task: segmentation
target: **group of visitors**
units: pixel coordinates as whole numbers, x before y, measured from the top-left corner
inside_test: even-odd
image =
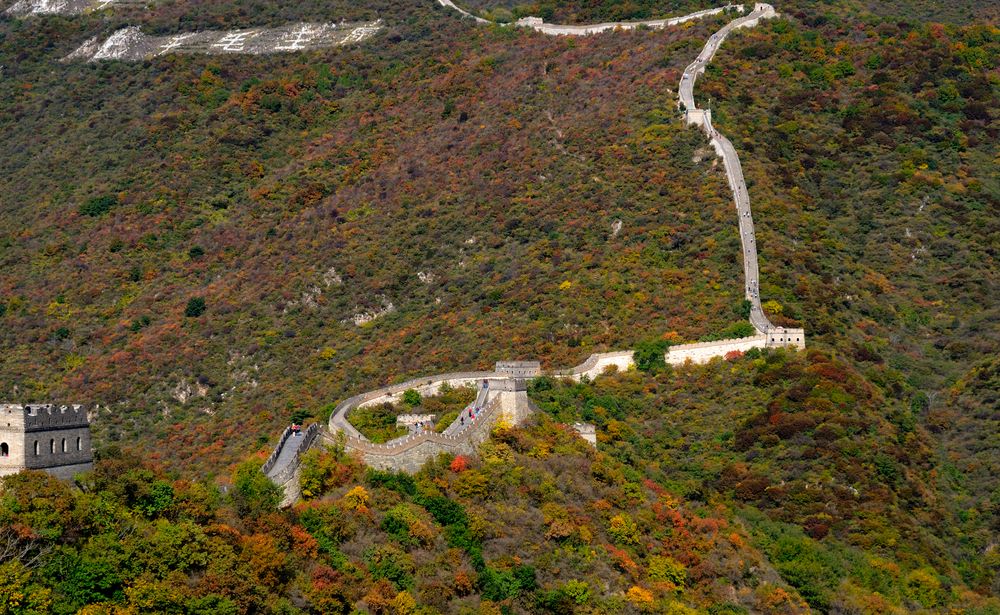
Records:
[[[466,423],[467,418],[470,424],[471,424],[479,414],[481,412],[481,408],[478,406],[474,406],[466,409],[460,416],[460,424],[464,427]]]

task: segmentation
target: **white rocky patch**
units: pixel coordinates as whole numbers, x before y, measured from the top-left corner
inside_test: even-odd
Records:
[[[63,61],[88,60],[86,59],[92,58],[99,48],[100,45],[98,36],[94,36],[86,41],[76,50],[64,58]]]
[[[437,279],[434,273],[421,271],[417,273],[418,280],[425,284],[430,284],[432,283]]]
[[[91,59],[92,61],[108,59],[123,59],[127,57],[131,50],[141,43],[143,36],[138,26],[130,26],[117,31],[114,33],[100,46]]]
[[[197,397],[204,397],[209,391],[208,387],[196,382],[193,386],[185,381],[179,381],[172,392],[172,397],[182,404],[186,403],[187,400]]]
[[[145,35],[137,26],[126,27],[112,34],[104,43],[97,45],[94,39],[89,40],[63,60],[95,61],[110,60],[139,61],[170,53],[241,54],[257,55],[319,49],[361,42],[372,36],[382,28],[382,21],[362,23],[299,23],[277,28],[257,28],[227,31],[201,31],[161,37]],[[65,0],[31,0],[52,2]]]
[[[8,15],[17,16],[22,16],[36,14],[55,14],[69,12],[69,2],[66,0],[20,0],[11,6],[5,11]]]
[[[318,300],[322,293],[321,289],[317,286],[313,286],[303,293],[301,297],[301,304],[308,309],[315,309],[318,305]]]
[[[623,223],[621,219],[617,219],[612,222],[611,229],[611,238],[614,238],[618,236],[623,227]]]
[[[342,285],[342,278],[336,270],[335,267],[330,267],[322,276],[323,281],[326,287],[329,287],[333,285]]]
[[[34,15],[60,14],[65,15],[76,15],[105,9],[109,7],[122,5],[137,6],[148,6],[146,0],[18,0],[4,12],[13,17],[26,17]]]
[[[356,313],[351,319],[356,326],[362,326],[380,317],[395,311],[394,304],[382,295],[380,299],[383,308],[374,310]]]

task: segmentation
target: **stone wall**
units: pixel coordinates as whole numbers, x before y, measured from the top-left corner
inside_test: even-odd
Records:
[[[438,394],[445,385],[454,388],[465,386],[474,386],[478,389],[483,379],[493,379],[503,377],[495,372],[458,372],[429,377],[410,380],[400,384],[387,386],[364,394],[362,399],[353,405],[354,408],[390,403],[398,402],[406,390],[412,389],[424,396],[433,396]]]
[[[529,28],[548,35],[587,36],[615,30],[629,30],[637,28],[661,28],[680,24],[692,20],[721,13],[728,8],[738,8],[742,10],[742,5],[726,5],[726,6],[704,10],[678,17],[654,20],[611,22],[587,25],[576,25],[554,24],[545,23],[541,17],[525,17],[518,20],[514,25]],[[457,9],[450,0],[438,0],[441,4],[452,7]],[[475,18],[479,21],[485,21],[480,18]],[[464,14],[469,15],[459,9]]]
[[[500,361],[495,364],[495,373],[515,378],[530,378],[540,376],[541,372],[540,362],[536,361]]]
[[[41,469],[59,477],[71,479],[74,474],[92,467],[92,448],[86,411],[80,406],[61,406],[36,404],[20,405],[0,405],[0,450],[7,444],[7,456],[0,456],[0,475],[12,474],[24,469]]]
[[[766,347],[794,347],[800,349],[805,349],[805,336],[804,329],[800,328],[790,328],[776,327],[766,332]]]
[[[93,462],[87,462],[85,463],[71,464],[67,465],[42,468],[45,472],[61,480],[72,481],[77,474],[89,471],[93,469]]]
[[[623,372],[634,365],[633,351],[616,351],[618,352],[598,353],[593,354],[581,364],[570,369],[553,371],[552,375],[558,377],[565,377],[578,381],[585,376],[589,378],[593,378],[603,373],[609,367],[613,365]]]
[[[91,444],[89,426],[31,432],[25,433],[25,467],[35,469],[44,469],[92,462]]]
[[[749,337],[678,345],[670,347],[664,357],[667,364],[680,365],[688,361],[698,364],[707,362],[716,357],[724,357],[732,351],[745,352],[753,348],[788,347],[805,348],[805,335],[803,329],[784,329],[779,327],[774,329],[768,334],[760,334]],[[607,353],[595,353],[582,363],[574,368],[553,371],[551,376],[568,378],[579,381],[583,377],[593,378],[602,374],[609,367],[613,365],[621,372],[634,367],[633,350]]]
[[[720,340],[711,342],[696,343],[673,346],[669,348],[665,356],[666,363],[672,365],[679,365],[690,361],[696,364],[706,363],[713,358],[722,357],[731,352],[736,351],[745,352],[753,348],[764,348],[766,344],[766,335],[757,335],[744,338]]]
[[[472,456],[477,454],[478,446],[489,437],[491,428],[503,414],[503,395],[498,395],[489,403],[476,421],[460,435],[448,436],[431,432],[418,434],[384,444],[375,444],[362,439],[348,437],[344,444],[346,450],[360,454],[365,464],[376,469],[411,472],[416,472],[428,461],[443,453]]]
[[[40,431],[73,427],[88,426],[87,414],[80,405],[76,405],[32,404],[24,404],[23,409],[25,414],[24,419],[24,426],[26,431]]]
[[[293,431],[289,425],[282,433],[277,444],[261,468],[262,472],[266,475],[270,473],[277,463],[279,456],[288,439],[292,436]]]
[[[274,482],[278,484],[288,483],[299,467],[302,454],[309,449],[320,433],[319,424],[313,423],[307,427],[301,436],[293,436],[290,427],[284,432],[282,438],[270,457],[262,467],[262,471]],[[285,457],[284,463],[282,454],[287,445],[296,447],[293,454]]]
[[[7,447],[7,454],[0,457],[0,476],[16,473],[25,468],[24,425],[25,414],[21,405],[0,405],[0,450],[5,443]]]

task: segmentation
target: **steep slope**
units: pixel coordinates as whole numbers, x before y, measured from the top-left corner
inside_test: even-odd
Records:
[[[628,467],[685,499],[729,506],[783,578],[820,612],[900,612],[989,609],[1000,569],[986,539],[989,530],[970,518],[987,502],[967,494],[962,504],[954,507],[952,497],[939,486],[934,434],[908,419],[906,404],[887,398],[844,360],[813,349],[805,353],[760,352],[703,367],[679,368],[653,376],[632,372],[597,379],[594,383],[570,384],[541,380],[534,383],[530,393],[545,413],[560,422],[589,421],[598,425],[598,447]]]
[[[161,448],[197,454],[162,457],[170,463],[218,463],[217,451],[241,452],[282,421],[285,408],[317,409],[349,392],[415,373],[488,365],[500,358],[534,357],[560,365],[573,364],[591,352],[674,330],[680,339],[696,339],[741,319],[738,250],[723,177],[696,133],[678,124],[671,93],[688,48],[696,48],[714,22],[673,31],[568,41],[512,30],[473,29],[418,2],[382,12],[388,30],[363,48],[313,54],[244,59],[165,56],[147,64],[53,65],[74,42],[61,40],[77,21],[28,20],[5,45],[34,52],[4,84],[10,113],[5,113],[3,177],[3,389],[16,398],[83,398],[104,405],[95,426],[101,439],[154,439]],[[32,36],[58,41],[59,49],[40,54]],[[148,16],[153,32],[174,7]],[[371,19],[373,10],[343,12],[350,19]]]

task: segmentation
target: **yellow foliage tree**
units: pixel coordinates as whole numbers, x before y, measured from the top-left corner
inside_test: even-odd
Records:
[[[651,606],[654,600],[653,594],[648,590],[639,586],[633,586],[628,591],[625,598],[634,605],[640,608]]]
[[[367,509],[369,503],[370,497],[366,489],[359,485],[348,491],[342,498],[342,503],[351,510],[360,511]]]

